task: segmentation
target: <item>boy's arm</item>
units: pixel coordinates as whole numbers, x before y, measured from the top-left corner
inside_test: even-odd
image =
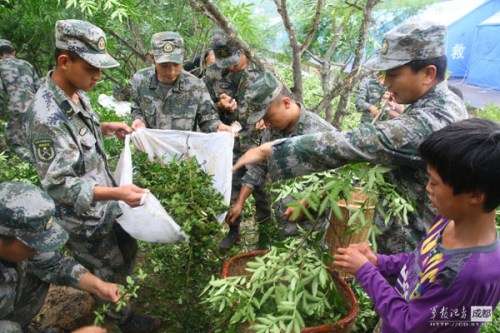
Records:
[[[424,331],[427,333],[437,332],[443,328],[438,325],[431,325],[433,320],[440,320],[436,317],[439,310],[446,308],[448,312],[453,308],[460,308],[464,305],[469,312],[471,303],[464,304],[464,300],[472,302],[471,298],[464,294],[464,289],[456,288],[445,288],[436,283],[431,286],[423,295],[415,298],[408,301],[399,294],[385,279],[377,268],[368,261],[360,268],[356,274],[356,278],[366,292],[373,301],[375,308],[386,328],[391,332],[398,333]]]
[[[399,254],[389,255],[377,254],[377,267],[381,274],[386,278],[392,276],[397,276],[400,272],[403,266],[407,261],[411,253],[397,253]]]

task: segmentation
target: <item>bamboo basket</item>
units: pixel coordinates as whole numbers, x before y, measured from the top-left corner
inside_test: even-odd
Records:
[[[332,270],[329,270],[331,277],[335,282],[339,291],[341,292],[348,308],[347,314],[342,318],[336,322],[313,327],[307,327],[301,330],[301,333],[348,333],[358,314],[359,310],[359,306],[356,298],[350,286]],[[225,278],[230,276],[245,275],[250,274],[245,269],[248,262],[254,258],[254,257],[263,255],[267,253],[267,250],[257,250],[237,255],[224,262],[222,273],[222,277]],[[241,332],[248,333],[252,333],[253,331],[246,327]]]
[[[341,200],[337,203],[340,209],[343,217],[339,220],[334,216],[330,219],[330,223],[327,229],[325,237],[325,241],[332,255],[333,255],[337,248],[342,247],[346,247],[350,244],[364,242],[368,240],[370,229],[373,224],[373,220],[375,209],[375,204],[369,201],[369,197],[359,190],[356,190],[352,195],[349,201]],[[358,209],[363,206],[364,204],[364,213],[365,223],[361,225],[362,221],[358,218],[354,222],[356,225],[355,230],[349,230],[347,223],[351,216],[351,210]]]

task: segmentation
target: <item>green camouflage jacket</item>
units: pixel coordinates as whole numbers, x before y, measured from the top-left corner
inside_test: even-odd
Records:
[[[41,180],[42,187],[55,201],[59,215],[63,220],[65,230],[74,237],[76,235],[85,238],[100,232],[104,234],[108,233],[117,216],[122,213],[116,201],[93,201],[93,194],[94,186],[117,186],[109,169],[103,145],[103,139],[98,115],[93,112],[89,101],[84,92],[79,90],[81,105],[77,105],[68,99],[64,92],[52,81],[50,71],[45,81],[35,96],[32,105],[28,108],[27,123],[27,130],[28,142],[35,160],[34,164]]]
[[[134,74],[132,81],[132,114],[135,119],[142,119],[149,128],[191,131],[196,131],[198,126],[204,132],[211,132],[216,131],[220,121],[212,101],[202,80],[187,72],[183,71],[170,90],[165,94],[157,79],[154,67],[150,67],[141,70]]]

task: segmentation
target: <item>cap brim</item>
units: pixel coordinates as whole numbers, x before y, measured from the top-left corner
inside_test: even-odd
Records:
[[[56,218],[53,218],[53,222],[50,227],[42,232],[32,233],[23,233],[22,236],[17,236],[17,238],[30,247],[34,249],[39,252],[49,252],[57,250],[61,248],[67,241],[69,236],[63,228],[56,222]]]
[[[255,112],[250,114],[247,120],[247,123],[251,124],[255,124],[261,120],[265,115],[267,111],[268,110],[262,110],[264,111]]]
[[[80,57],[91,65],[97,68],[103,69],[114,68],[119,66],[120,64],[112,57],[109,54],[105,53],[79,53]]]
[[[384,58],[379,55],[377,55],[366,62],[364,66],[369,70],[376,71],[385,71],[402,66],[408,63],[410,61],[402,60],[392,60]]]
[[[235,65],[239,63],[240,59],[240,54],[239,52],[237,53],[232,55],[232,56],[225,58],[217,58],[216,56],[216,63],[218,67],[223,68],[227,68]]]
[[[155,63],[168,63],[183,64],[183,59],[182,55],[179,59],[179,56],[172,56],[164,54],[159,56],[154,56]]]

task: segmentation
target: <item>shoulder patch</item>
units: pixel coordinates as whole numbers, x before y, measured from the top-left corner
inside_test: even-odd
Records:
[[[55,157],[55,152],[53,140],[49,139],[42,139],[34,141],[34,147],[36,159],[37,159],[43,162],[51,162]]]

